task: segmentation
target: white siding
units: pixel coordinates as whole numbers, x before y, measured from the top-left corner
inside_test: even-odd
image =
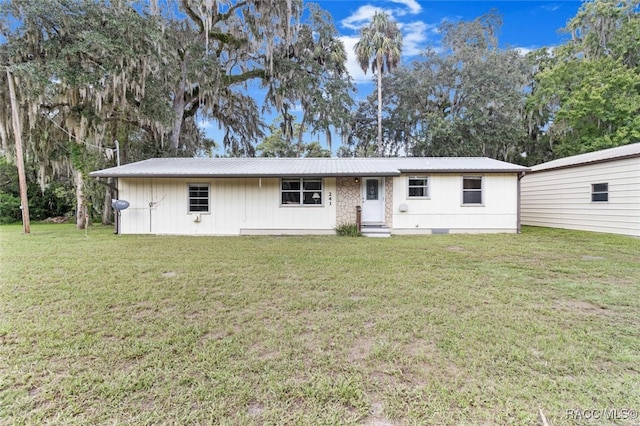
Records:
[[[555,170],[543,171],[526,175],[522,180],[522,224],[591,231],[640,236],[640,157]],[[607,202],[591,202],[591,185],[595,183],[608,183],[609,197]]]
[[[428,233],[441,229],[451,233],[458,232],[517,232],[518,222],[517,214],[518,192],[518,180],[517,174],[471,174],[467,176],[483,176],[483,205],[462,205],[462,174],[429,174],[429,199],[416,199],[408,198],[408,174],[393,179],[393,233]],[[407,212],[400,212],[400,204],[406,204]],[[421,176],[425,174],[415,174]]]
[[[178,179],[160,178],[148,179],[136,178],[128,179],[120,178],[119,183],[119,198],[130,202],[130,207],[122,212],[121,234],[146,234],[236,235],[258,233],[276,234],[299,233],[334,233],[336,218],[335,202],[336,198],[336,178],[324,178],[323,204],[319,206],[280,206],[280,180],[276,178],[212,179]],[[194,221],[195,215],[188,213],[188,183],[208,183],[210,187],[210,213],[201,213],[199,222]]]

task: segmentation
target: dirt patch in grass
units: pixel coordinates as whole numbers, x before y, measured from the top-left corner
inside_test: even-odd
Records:
[[[384,416],[384,406],[382,402],[378,400],[371,401],[370,410],[370,414],[363,420],[362,424],[365,426],[396,426],[396,424],[388,419]]]
[[[557,309],[563,309],[572,311],[593,313],[596,314],[608,315],[609,313],[606,307],[596,305],[591,303],[587,301],[575,300],[555,300],[553,306]]]
[[[582,255],[584,256],[581,256],[581,260],[590,261],[606,260],[605,259],[605,258],[601,256],[586,255]]]
[[[265,409],[263,404],[256,402],[252,402],[249,406],[247,410],[247,414],[252,417],[259,417],[264,413]]]
[[[405,346],[405,352],[413,357],[423,359],[427,359],[439,356],[440,352],[436,345],[433,341],[428,341],[421,339],[415,339]]]
[[[352,344],[348,354],[348,360],[352,362],[361,361],[367,359],[369,356],[374,343],[371,338],[357,338]]]

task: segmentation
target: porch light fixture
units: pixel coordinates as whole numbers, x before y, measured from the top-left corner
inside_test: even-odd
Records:
[[[360,181],[359,178],[355,177],[357,178],[354,178],[354,182],[357,183],[361,182]]]

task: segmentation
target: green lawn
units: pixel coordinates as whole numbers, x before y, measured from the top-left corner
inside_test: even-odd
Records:
[[[21,235],[21,226],[0,226],[0,424],[260,424],[467,425],[541,424],[540,408],[551,425],[596,424],[638,424],[630,410],[640,410],[640,238],[526,227],[521,235],[445,235],[380,239],[337,237],[219,237],[115,236],[111,228],[93,227],[86,233],[67,225],[33,225],[31,235]],[[607,409],[609,420],[574,420],[570,413]]]

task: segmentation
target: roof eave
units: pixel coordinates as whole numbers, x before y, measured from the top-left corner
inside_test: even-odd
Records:
[[[402,173],[396,172],[370,173],[363,173],[359,172],[353,173],[313,173],[259,174],[212,174],[208,173],[202,174],[197,173],[183,174],[178,174],[142,173],[134,174],[112,173],[107,174],[98,172],[93,172],[88,176],[96,178],[186,178],[281,178],[304,177],[351,177],[374,176],[389,177],[398,176]]]
[[[635,153],[633,154],[613,157],[604,159],[600,159],[576,163],[544,168],[536,170],[532,169],[526,173],[530,174],[544,172],[548,171],[565,169],[579,167],[616,161],[635,158],[640,158],[640,153]]]
[[[401,173],[405,174],[412,173],[477,173],[517,173],[526,172],[530,170],[529,168],[519,168],[517,169],[439,169],[435,170],[433,169],[429,170],[423,169],[422,170],[416,169],[412,170],[406,169],[401,170]]]
[[[473,173],[477,174],[486,173],[515,173],[530,172],[529,168],[520,168],[518,169],[437,169],[439,170],[429,169],[401,170],[397,172],[372,172],[332,173],[288,173],[284,174],[280,173],[275,174],[227,174],[193,173],[188,174],[164,173],[116,173],[94,172],[89,174],[90,177],[99,178],[202,178],[274,178],[311,177],[357,177],[368,176],[391,177],[412,173],[427,173],[431,174],[442,173]]]

